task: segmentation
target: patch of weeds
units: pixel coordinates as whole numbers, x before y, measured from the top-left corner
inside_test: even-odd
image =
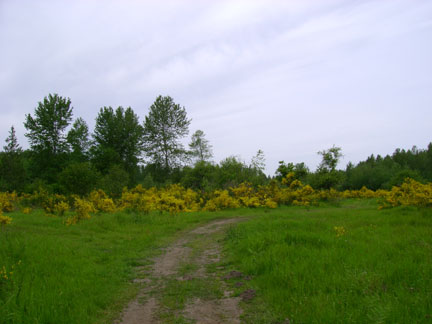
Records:
[[[220,262],[213,262],[215,263],[210,263],[205,265],[205,266],[207,273],[212,274],[218,273],[220,271],[224,269]]]
[[[180,276],[184,276],[190,274],[194,272],[199,268],[197,264],[189,263],[185,263],[181,265],[180,266],[178,271],[178,275]]]

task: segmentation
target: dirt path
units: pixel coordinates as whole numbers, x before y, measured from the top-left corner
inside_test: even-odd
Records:
[[[241,218],[218,220],[199,227],[187,233],[167,248],[163,254],[155,259],[150,269],[140,268],[139,277],[135,281],[143,286],[135,301],[131,302],[123,312],[120,319],[114,323],[118,324],[167,323],[189,323],[206,324],[229,323],[235,324],[240,322],[241,310],[239,306],[240,297],[232,297],[231,293],[219,276],[223,268],[220,264],[221,247],[219,242],[228,226],[242,220]]]

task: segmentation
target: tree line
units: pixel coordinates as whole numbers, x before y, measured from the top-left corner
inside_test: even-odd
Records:
[[[318,152],[322,157],[322,161],[317,168],[315,172],[311,172],[303,162],[297,164],[280,162],[276,174],[276,178],[281,178],[289,172],[293,172],[296,178],[316,189],[324,189],[335,188],[341,190],[349,189],[354,190],[360,189],[364,187],[374,190],[383,189],[390,189],[394,186],[401,185],[406,178],[411,178],[422,183],[432,182],[432,143],[430,143],[426,149],[419,149],[415,146],[411,149],[396,149],[393,154],[384,156],[378,155],[377,156],[371,155],[365,161],[361,161],[355,165],[349,162],[344,170],[335,169],[342,155],[341,148],[333,146],[332,148]]]
[[[265,175],[265,155],[260,149],[248,164],[234,156],[228,157],[217,163],[212,162],[212,148],[203,131],[199,129],[193,133],[187,148],[181,143],[188,134],[191,121],[187,116],[186,109],[178,104],[170,96],[158,96],[142,122],[131,107],[101,107],[98,113],[94,129],[91,133],[85,120],[80,117],[74,119],[71,100],[56,94],[50,94],[37,104],[33,114],[26,114],[24,124],[30,149],[23,150],[17,140],[15,129],[12,125],[0,156],[0,191],[31,192],[42,189],[59,193],[85,195],[97,187],[115,196],[120,195],[123,188],[141,184],[145,187],[162,186],[172,183],[179,183],[186,187],[204,191],[226,188],[246,181],[256,186],[280,180],[291,171],[297,179],[316,188],[358,189],[365,186],[371,189],[389,188],[402,182],[406,176],[422,182],[432,181],[432,143],[424,150],[414,147],[408,151],[397,149],[392,156],[372,156],[356,165],[349,162],[345,170],[338,170],[337,166],[342,156],[342,149],[337,146],[318,152],[323,160],[314,172],[303,163],[286,163],[281,160],[273,178]]]
[[[169,96],[158,96],[142,122],[131,107],[123,108],[101,107],[98,113],[92,134],[85,120],[80,117],[73,119],[73,108],[70,99],[54,94],[49,94],[36,107],[33,114],[26,114],[24,124],[30,149],[23,150],[18,142],[14,126],[11,127],[6,143],[0,155],[0,190],[7,191],[31,192],[43,188],[52,192],[70,193],[84,195],[96,188],[101,188],[114,195],[119,194],[124,186],[134,186],[139,183],[147,187],[163,185],[176,182],[182,182],[193,187],[200,187],[204,190],[209,186],[224,186],[220,179],[228,183],[231,176],[224,173],[237,173],[233,178],[245,180],[255,177],[263,182],[266,178],[262,166],[256,168],[247,166],[233,158],[229,158],[216,165],[212,161],[212,148],[203,131],[199,130],[193,133],[187,149],[181,142],[188,135],[191,121],[187,116],[185,108],[178,104]],[[220,169],[220,174],[214,176],[218,183],[210,184],[209,168],[213,171]],[[205,172],[209,185],[196,184],[201,172]],[[245,172],[249,174],[241,176]]]

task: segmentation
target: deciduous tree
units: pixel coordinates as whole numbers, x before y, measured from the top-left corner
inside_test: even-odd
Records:
[[[212,148],[205,136],[204,132],[202,130],[198,130],[192,135],[191,139],[191,143],[189,145],[191,155],[197,162],[208,161],[213,157]]]
[[[322,156],[322,160],[319,166],[318,167],[318,171],[326,171],[328,172],[335,171],[337,165],[341,157],[343,156],[341,152],[341,148],[333,145],[333,147],[327,150],[319,151],[318,154]]]
[[[53,155],[59,154],[67,151],[67,144],[65,132],[72,119],[72,115],[73,107],[71,107],[71,102],[69,98],[64,98],[55,94],[50,94],[44,98],[43,102],[39,102],[38,106],[35,110],[34,117],[29,114],[26,115],[26,119],[24,125],[28,132],[24,135],[29,139],[30,146],[34,152],[46,152]]]
[[[31,166],[33,177],[43,179],[53,183],[57,181],[57,175],[63,167],[67,161],[68,145],[65,132],[72,119],[72,113],[73,109],[69,98],[64,98],[56,94],[50,94],[41,102],[39,102],[33,116],[28,114],[24,123],[27,133],[24,135],[28,138],[32,153],[32,161]]]
[[[119,107],[115,110],[111,107],[102,107],[96,119],[96,123],[93,136],[94,144],[92,151],[93,160],[99,170],[105,174],[113,165],[120,165],[129,175],[131,182],[135,181],[138,170],[138,164],[140,156],[142,152],[142,143],[143,127],[140,125],[138,117],[130,107],[126,109]]]
[[[88,126],[85,120],[80,117],[75,120],[72,126],[67,135],[67,141],[70,147],[72,158],[72,160],[79,162],[83,162],[87,159],[88,155],[88,151],[90,147],[89,132]]]
[[[257,152],[257,154],[252,158],[251,163],[251,167],[256,170],[260,172],[264,172],[265,168],[265,157],[264,153],[260,148]]]
[[[169,170],[178,165],[183,161],[186,153],[184,148],[180,140],[188,134],[191,120],[187,118],[186,109],[175,103],[171,97],[167,96],[158,96],[150,108],[149,114],[145,117],[144,126],[144,148],[147,158],[153,163],[158,164]]]
[[[321,188],[326,189],[333,188],[340,184],[343,180],[344,173],[341,171],[337,171],[336,167],[341,157],[342,157],[341,148],[333,146],[333,147],[327,150],[319,151],[318,154],[322,156],[322,160],[317,169],[317,171],[314,175],[312,179],[312,183],[315,188]]]

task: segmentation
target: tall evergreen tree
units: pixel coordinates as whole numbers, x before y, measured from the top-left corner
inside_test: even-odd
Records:
[[[22,152],[22,149],[18,143],[14,126],[11,126],[11,128],[9,132],[9,136],[5,139],[6,145],[2,148],[4,148],[4,152],[10,154],[18,154]]]
[[[14,126],[12,126],[9,132],[9,135],[6,139],[6,145],[3,147],[4,151],[1,155],[0,162],[0,190],[12,191],[15,190],[21,190],[25,184],[26,176],[26,172],[24,166],[22,153],[23,153],[22,149],[18,143]]]

